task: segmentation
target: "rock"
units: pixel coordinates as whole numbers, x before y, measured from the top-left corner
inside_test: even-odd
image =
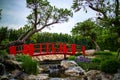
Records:
[[[20,69],[21,71],[21,63],[18,62],[13,60],[5,60],[3,63],[8,71],[14,71],[12,70]]]
[[[5,68],[4,64],[0,63],[0,75],[1,75],[5,74],[6,70],[5,72]]]
[[[65,78],[51,78],[48,80],[69,80],[71,79]]]
[[[78,66],[76,62],[74,61],[64,60],[62,61],[61,62],[61,66],[67,69],[70,67],[74,67]]]
[[[11,76],[15,78],[19,77],[23,72],[19,70],[15,69],[17,70],[12,71],[12,72]]]
[[[50,75],[46,74],[40,74],[36,75],[32,75],[28,76],[28,79],[26,80],[46,80],[50,77],[47,77]]]
[[[113,76],[109,74],[107,74],[97,70],[91,70],[89,71],[83,76],[82,80],[113,80]]]
[[[120,80],[120,73],[116,73],[115,75],[114,73],[114,77],[113,80]]]
[[[6,75],[2,75],[4,76],[1,76],[0,80],[9,80],[9,79]]]
[[[95,55],[93,54],[97,51],[94,49],[90,49],[92,50],[87,50],[85,51],[86,55],[86,56],[90,56]]]
[[[71,67],[67,70],[65,70],[65,74],[71,76],[77,76],[84,75],[85,71],[79,66],[75,67]]]
[[[37,66],[39,73],[43,72],[44,70],[44,69],[38,66]]]
[[[104,50],[104,52],[110,52],[110,50]]]

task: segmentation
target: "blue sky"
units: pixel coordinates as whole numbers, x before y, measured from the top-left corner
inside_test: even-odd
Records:
[[[30,13],[30,11],[27,7],[26,9],[26,3],[25,1],[27,0],[0,0],[0,8],[4,9],[2,11],[2,19],[0,21],[0,26],[8,26],[10,28],[18,28],[24,26],[26,23],[27,25],[27,18],[26,20],[27,15],[31,14]],[[46,29],[43,30],[43,32],[46,31],[46,32],[50,32],[55,33],[53,32],[60,33],[66,33],[70,34],[70,30],[71,31],[73,26],[78,22],[81,22],[89,18],[97,16],[96,15],[96,13],[92,10],[90,9],[89,8],[87,13],[85,13],[82,8],[79,12],[75,13],[74,12],[73,18],[69,18],[71,19],[67,22],[59,24],[52,25],[53,27],[52,26],[50,30],[46,28]],[[59,8],[66,8],[70,9],[73,0],[48,0],[51,4],[52,5],[53,5]]]

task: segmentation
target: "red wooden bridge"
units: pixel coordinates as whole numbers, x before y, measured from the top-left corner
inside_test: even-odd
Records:
[[[27,54],[31,56],[36,56],[49,55],[54,54],[52,55],[57,54],[72,55],[74,55],[77,53],[75,52],[81,52],[82,50],[82,54],[85,55],[85,46],[75,45],[77,44],[72,44],[58,43],[40,43],[38,44],[25,44],[17,46],[10,46],[9,49],[9,53],[13,55],[15,55],[19,53]]]

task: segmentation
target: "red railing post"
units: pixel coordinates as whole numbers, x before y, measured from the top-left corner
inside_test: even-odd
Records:
[[[42,44],[40,44],[40,54],[42,54]]]
[[[29,52],[29,45],[25,44],[23,46],[23,52],[24,54],[28,54]]]
[[[85,46],[82,46],[82,55],[85,56],[85,52],[86,48]]]
[[[55,53],[55,47],[53,43],[52,44],[52,53]]]
[[[49,50],[49,45],[50,44],[46,43],[46,54],[48,54]]]
[[[29,55],[32,56],[33,56],[34,52],[34,45],[33,44],[29,44]]]
[[[64,53],[65,54],[66,54],[68,50],[66,44],[63,45]]]
[[[76,49],[76,44],[72,44],[72,54],[75,55]]]
[[[14,46],[10,46],[9,51],[11,55],[16,55],[16,47]]]
[[[60,53],[64,52],[63,51],[63,47],[62,43],[60,43],[59,50]]]

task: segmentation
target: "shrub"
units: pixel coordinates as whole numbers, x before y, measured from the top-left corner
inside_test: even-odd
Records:
[[[99,63],[91,62],[87,63],[83,62],[78,62],[78,65],[82,67],[83,69],[87,71],[92,70],[100,70],[100,68]]]
[[[22,53],[20,54],[16,54],[16,60],[20,62],[23,62],[24,61],[26,57],[29,57],[27,55],[23,55]]]
[[[102,59],[98,58],[93,58],[91,61],[95,63],[101,63]]]
[[[95,52],[94,55],[100,55],[109,56],[113,54],[110,52],[106,52],[102,51],[100,52]]]
[[[26,55],[17,55],[16,58],[17,61],[21,61],[22,63],[22,68],[24,71],[25,72],[28,74],[37,74],[38,72],[38,67],[37,69],[38,64],[36,60],[32,60],[32,58],[30,56]]]
[[[76,60],[76,56],[70,56],[69,58],[68,56],[68,60]]]
[[[5,58],[9,57],[8,56],[8,54],[7,50],[0,50],[0,55],[1,55]]]
[[[105,72],[106,73],[112,73],[110,74],[116,73],[118,68],[120,67],[120,63],[116,60],[112,59],[108,59],[110,60],[107,60],[103,62],[102,62],[100,67],[101,71]]]

